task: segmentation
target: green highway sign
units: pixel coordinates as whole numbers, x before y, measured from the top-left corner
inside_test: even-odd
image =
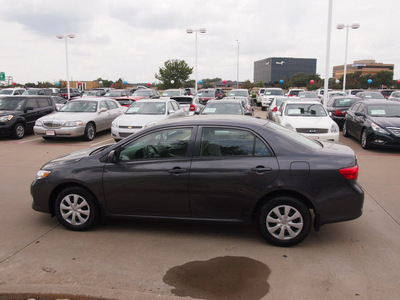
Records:
[[[0,72],[0,81],[5,81],[5,73],[4,72]]]

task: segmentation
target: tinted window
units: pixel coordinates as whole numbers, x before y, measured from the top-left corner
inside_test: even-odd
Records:
[[[201,139],[201,147],[200,156],[271,156],[271,152],[267,146],[257,137],[252,133],[244,130],[221,128],[203,128]]]
[[[37,109],[39,107],[37,103],[36,99],[28,99],[26,106],[27,107],[34,107],[32,108]]]
[[[361,99],[347,98],[343,98],[341,99],[335,99],[334,102],[333,106],[336,107],[349,107],[353,105],[355,103]]]
[[[122,148],[119,155],[119,159],[123,161],[140,159],[144,159],[184,157],[187,155],[187,151],[192,132],[192,128],[181,128],[177,129],[171,129],[158,131],[144,136],[130,143]]]
[[[118,106],[115,102],[107,100],[107,102],[106,100],[109,109],[114,109],[118,108]]]
[[[50,105],[49,99],[44,98],[41,98],[37,99],[37,100],[39,107],[43,108],[44,107],[49,107]]]

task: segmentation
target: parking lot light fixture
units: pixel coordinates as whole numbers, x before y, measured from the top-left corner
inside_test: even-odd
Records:
[[[190,28],[185,31],[189,34],[195,33],[195,92],[197,95],[197,84],[198,86],[197,77],[197,34],[198,32],[202,33],[206,33],[206,29],[204,28],[196,29],[192,29]]]
[[[67,78],[67,91],[68,99],[70,99],[70,91],[69,74],[68,57],[68,49],[67,44],[68,38],[75,38],[75,35],[73,34],[69,34],[67,35],[57,35],[56,37],[59,39],[64,39],[65,41],[66,58],[66,62]]]
[[[347,60],[348,42],[348,36],[349,28],[354,29],[358,29],[360,25],[357,23],[355,23],[351,25],[338,24],[336,28],[340,30],[346,28],[346,35],[345,54],[344,69],[343,82],[343,92],[345,92],[346,84],[347,66]]]

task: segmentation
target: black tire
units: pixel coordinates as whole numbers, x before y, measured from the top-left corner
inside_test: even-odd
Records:
[[[261,207],[259,215],[259,227],[262,235],[267,241],[275,245],[285,247],[293,246],[303,241],[308,235],[311,229],[312,217],[309,209],[304,203],[295,198],[287,196],[279,196],[267,202]]]
[[[55,214],[58,220],[62,225],[71,230],[78,231],[86,230],[95,225],[99,218],[99,211],[98,206],[93,196],[86,190],[80,187],[70,187],[61,191],[59,195],[57,196],[55,204]]]
[[[86,126],[84,134],[83,139],[87,141],[91,141],[95,138],[96,132],[96,128],[94,124],[92,123],[88,123]]]
[[[360,143],[363,149],[367,149],[366,150],[370,148],[370,145],[366,129],[363,129],[361,134]]]
[[[266,107],[262,107],[262,111],[266,111]]]
[[[343,124],[342,133],[343,131],[343,136],[345,137],[349,137],[349,135],[347,131],[347,126],[345,121]]]
[[[41,137],[45,140],[52,140],[53,138],[45,136],[43,136]]]
[[[14,128],[13,135],[14,138],[17,139],[22,139],[25,135],[25,126],[21,123],[17,123]]]

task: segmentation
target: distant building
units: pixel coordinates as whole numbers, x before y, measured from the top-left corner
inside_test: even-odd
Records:
[[[282,79],[288,79],[294,75],[299,73],[312,74],[316,73],[316,68],[317,60],[309,58],[300,58],[278,57],[272,57],[268,58],[254,62],[254,82],[256,83],[261,81],[268,85],[279,82]]]
[[[390,64],[376,63],[375,60],[358,60],[356,61],[355,61],[351,64],[347,64],[346,67],[346,74],[351,74],[357,72],[361,72],[361,75],[371,74],[372,75],[376,74],[381,71],[388,71],[393,73],[394,71],[394,64]],[[337,79],[340,79],[344,74],[344,65],[333,66],[333,77]]]

